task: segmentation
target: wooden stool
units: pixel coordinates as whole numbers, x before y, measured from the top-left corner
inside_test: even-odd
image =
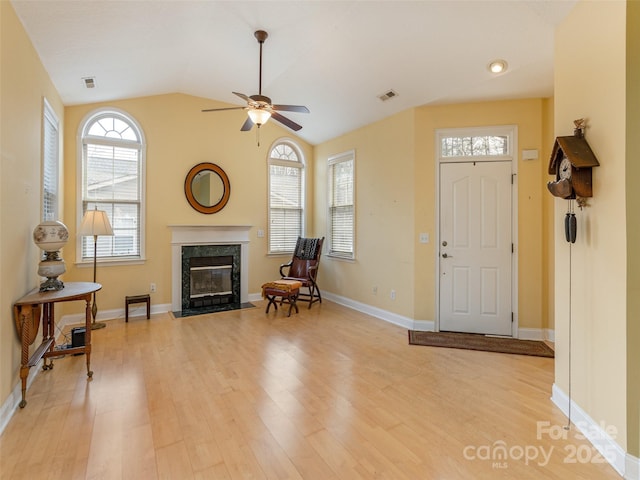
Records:
[[[280,304],[287,303],[289,304],[288,318],[290,317],[292,308],[295,308],[296,313],[300,312],[296,303],[302,283],[298,281],[286,280],[280,280],[267,283],[262,286],[263,296],[268,302],[265,313],[268,313],[271,305],[274,305],[276,312],[277,310],[277,299],[280,298]]]
[[[125,301],[125,322],[128,322],[129,314],[129,305],[131,304],[146,303],[147,313],[147,319],[150,319],[150,294],[142,294],[144,295],[126,296]]]

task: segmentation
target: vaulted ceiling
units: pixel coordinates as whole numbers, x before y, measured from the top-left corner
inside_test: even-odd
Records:
[[[271,97],[274,103],[306,105],[311,113],[285,113],[288,117],[304,126],[297,134],[314,145],[411,107],[432,104],[551,96],[553,92],[553,31],[574,5],[576,0],[368,1],[204,1],[172,0],[123,1],[11,0],[65,105],[71,105],[178,92],[212,99],[203,103],[202,108],[243,105],[231,91],[258,94],[259,48],[253,31],[263,29],[270,34],[263,47],[262,93]],[[494,58],[508,61],[508,71],[494,76],[486,67]],[[201,115],[221,115],[242,125],[244,111],[205,113]],[[385,102],[378,97],[392,89],[397,95]],[[83,78],[94,77],[95,88],[87,89]]]

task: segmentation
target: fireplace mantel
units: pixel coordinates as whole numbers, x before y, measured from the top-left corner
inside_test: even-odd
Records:
[[[182,247],[186,245],[241,245],[241,285],[240,294],[242,303],[248,302],[248,293],[249,233],[252,227],[247,225],[168,225],[172,232],[171,242],[172,260],[172,311],[182,311]]]

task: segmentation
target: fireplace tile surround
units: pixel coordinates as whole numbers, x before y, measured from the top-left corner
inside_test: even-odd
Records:
[[[183,245],[181,249],[182,253],[182,263],[181,267],[182,275],[182,305],[181,310],[186,310],[194,308],[190,306],[190,292],[191,281],[190,260],[195,257],[221,257],[232,258],[232,275],[231,273],[232,295],[233,299],[231,303],[240,304],[240,294],[241,264],[240,260],[241,254],[241,249],[240,245],[196,245],[198,246]]]
[[[209,251],[206,246],[225,246],[222,251],[235,250],[239,247],[239,270],[240,282],[239,295],[241,304],[248,303],[248,271],[249,233],[252,226],[240,225],[229,225],[225,226],[211,225],[169,225],[171,232],[172,270],[171,274],[172,282],[172,311],[178,314],[184,310],[183,291],[183,247],[203,247],[189,250],[198,252]]]

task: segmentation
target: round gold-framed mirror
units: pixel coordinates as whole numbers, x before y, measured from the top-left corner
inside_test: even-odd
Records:
[[[230,183],[228,177],[222,168],[215,164],[208,162],[204,162],[194,166],[186,176],[184,185],[186,198],[192,208],[201,213],[208,214],[216,213],[226,206],[230,196]]]

